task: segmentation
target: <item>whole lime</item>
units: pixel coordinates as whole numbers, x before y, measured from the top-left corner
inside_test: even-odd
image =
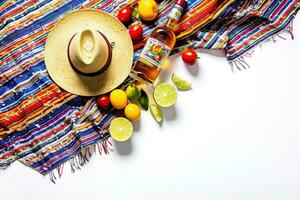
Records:
[[[134,83],[130,84],[126,89],[126,92],[127,96],[130,101],[138,101],[140,96],[140,93],[138,89]]]

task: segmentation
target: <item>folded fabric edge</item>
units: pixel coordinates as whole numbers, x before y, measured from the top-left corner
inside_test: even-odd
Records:
[[[281,26],[280,26],[276,29],[272,31],[269,31],[267,35],[248,47],[243,50],[238,54],[232,55],[227,54],[227,59],[232,71],[234,71],[234,69],[236,69],[240,71],[243,70],[247,70],[245,69],[250,68],[249,64],[245,61],[247,57],[251,57],[254,53],[256,48],[259,46],[264,45],[262,44],[272,41],[274,44],[278,39],[282,40],[286,40],[286,38],[281,34],[287,33],[290,35],[292,40],[294,39],[293,30],[293,26],[294,20],[297,14],[300,9],[300,3],[296,4],[296,5],[294,10]]]

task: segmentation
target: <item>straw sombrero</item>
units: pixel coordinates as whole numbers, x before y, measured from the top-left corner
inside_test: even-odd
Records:
[[[45,61],[46,67],[51,78],[62,88],[71,93],[84,96],[94,96],[106,93],[119,86],[128,76],[131,69],[133,58],[133,47],[131,39],[124,25],[111,15],[98,10],[85,9],[73,12],[67,15],[54,26],[47,39],[45,49]]]

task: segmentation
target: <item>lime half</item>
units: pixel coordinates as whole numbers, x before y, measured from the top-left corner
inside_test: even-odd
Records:
[[[163,107],[169,107],[173,105],[174,105],[177,99],[177,92],[176,88],[172,85],[168,83],[164,83],[160,84],[155,88],[153,97],[154,97],[155,102],[160,106]]]
[[[183,90],[183,91],[191,89],[192,84],[180,77],[173,73],[172,77],[171,79],[173,83],[179,90]]]
[[[133,126],[131,122],[125,118],[121,117],[120,117],[113,119],[111,122],[109,129],[111,136],[114,140],[119,141],[121,142],[126,141],[132,136],[133,130]]]

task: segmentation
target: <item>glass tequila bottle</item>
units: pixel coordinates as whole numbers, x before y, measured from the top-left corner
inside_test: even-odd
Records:
[[[172,9],[168,17],[168,19],[165,25],[155,28],[150,35],[136,63],[131,71],[130,76],[137,80],[141,82],[153,84],[159,74],[161,70],[161,67],[163,63],[169,55],[173,48],[175,44],[176,40],[176,36],[173,29],[174,25],[176,25],[180,18],[184,10],[185,4],[185,0],[176,0],[175,6]]]

